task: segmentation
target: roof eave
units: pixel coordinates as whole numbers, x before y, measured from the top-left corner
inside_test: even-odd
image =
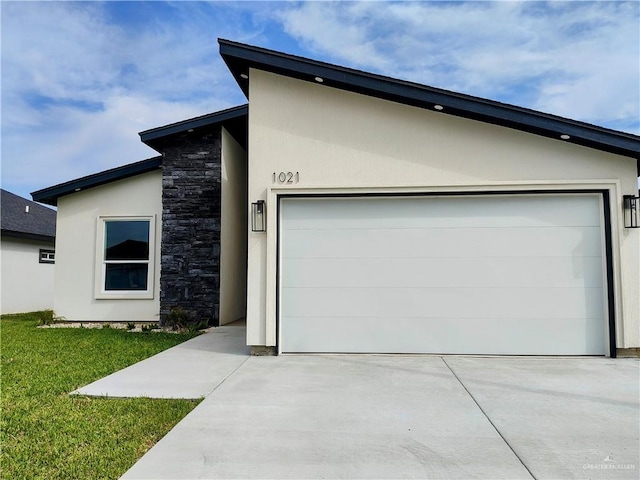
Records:
[[[162,154],[162,147],[168,142],[171,137],[219,124],[223,125],[227,122],[241,118],[248,115],[248,105],[245,104],[217,112],[186,120],[140,132],[139,135],[142,142]]]
[[[152,158],[104,171],[50,187],[30,193],[34,201],[54,206],[57,206],[58,198],[70,194],[116,181],[152,171],[161,167],[162,163],[162,157],[158,156]]]
[[[316,77],[321,77],[323,85],[431,110],[437,105],[443,107],[440,112],[515,129],[636,159],[640,171],[640,137],[557,116],[485,99],[351,69],[226,40],[219,39],[220,53],[240,87],[248,98],[248,80],[241,75],[248,75],[250,67],[314,83]],[[568,139],[560,138],[569,135]]]
[[[55,236],[39,234],[2,229],[0,232],[1,236],[6,237],[17,238],[38,241],[50,243],[55,243]]]

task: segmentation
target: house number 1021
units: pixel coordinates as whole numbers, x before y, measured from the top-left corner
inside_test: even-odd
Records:
[[[299,182],[299,172],[273,172],[272,179],[273,183],[284,184],[291,184]]]

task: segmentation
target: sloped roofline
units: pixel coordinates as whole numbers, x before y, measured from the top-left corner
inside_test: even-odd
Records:
[[[33,192],[31,194],[34,201],[54,206],[57,206],[58,198],[73,193],[95,187],[118,180],[124,179],[148,172],[160,168],[162,164],[162,156],[155,157],[129,164],[104,171]]]
[[[242,145],[242,136],[246,147],[246,126],[241,122],[245,121],[248,114],[248,105],[246,104],[216,112],[140,132],[139,135],[143,143],[161,152],[162,146],[174,136],[218,124],[228,126],[231,132]],[[31,193],[33,200],[45,204],[56,206],[59,197],[151,171],[162,166],[162,155],[144,160],[118,167],[46,188]]]
[[[248,104],[242,105],[212,113],[144,131],[139,133],[142,142],[160,152],[162,147],[169,137],[218,124],[224,124],[247,117],[248,113]]]
[[[253,68],[306,81],[323,85],[443,113],[497,125],[580,145],[636,159],[640,171],[640,136],[613,130],[541,112],[477,97],[344,67],[224,39],[218,39],[221,55],[245,95],[249,99],[249,69]]]
[[[56,211],[45,206],[27,199],[4,189],[0,189],[1,204],[0,227],[1,233],[3,237],[11,237],[35,240],[53,243],[55,239],[56,223]]]

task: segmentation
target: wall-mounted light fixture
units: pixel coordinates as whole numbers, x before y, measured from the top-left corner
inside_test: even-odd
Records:
[[[638,219],[638,204],[640,200],[640,196],[628,195],[623,195],[624,220],[624,224],[625,228],[639,228]]]
[[[251,204],[252,209],[251,224],[253,232],[266,232],[266,205],[264,200],[259,200]]]

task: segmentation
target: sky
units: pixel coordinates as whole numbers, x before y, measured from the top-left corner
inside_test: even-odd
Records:
[[[29,199],[32,191],[158,155],[139,141],[138,132],[246,103],[245,98],[218,53],[218,37],[516,105],[638,135],[640,131],[640,1],[502,1],[492,2],[470,1],[267,2],[231,1],[220,2],[160,1],[131,2],[0,1],[1,32],[1,187]]]

